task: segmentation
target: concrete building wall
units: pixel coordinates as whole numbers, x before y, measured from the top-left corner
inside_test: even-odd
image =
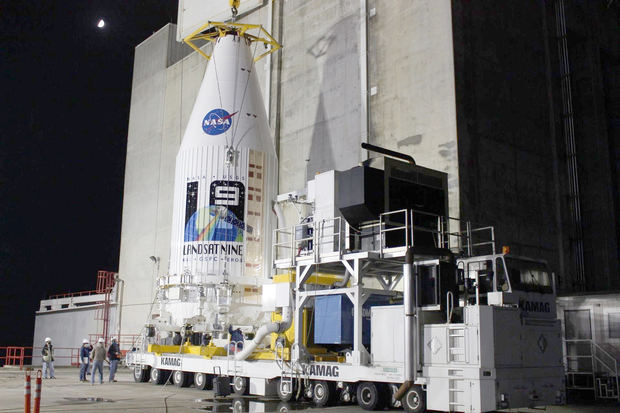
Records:
[[[280,102],[278,115],[280,124],[278,132],[280,171],[279,192],[285,192],[306,187],[304,183],[316,173],[336,169],[347,169],[360,163],[360,154],[362,105],[360,91],[360,2],[356,0],[334,1],[316,1],[292,0],[275,7],[282,7],[282,28],[279,39],[284,45],[281,55]]]
[[[76,354],[76,349],[82,346],[82,339],[89,339],[89,335],[101,330],[101,321],[95,320],[98,306],[87,306],[70,309],[44,312],[37,312],[35,319],[35,328],[33,342],[33,365],[41,365],[41,351],[46,337],[50,337],[54,346],[55,366],[66,366],[71,365],[71,356]],[[111,306],[110,311],[110,326],[116,325],[116,306]],[[72,360],[77,363],[77,358]]]
[[[122,333],[137,334],[145,322],[154,299],[155,281],[159,272],[167,270],[169,250],[174,160],[179,137],[163,132],[174,130],[174,118],[166,118],[167,68],[190,50],[175,41],[175,25],[167,25],[141,44],[136,47],[129,124],[122,223],[119,275],[125,282],[122,322]],[[160,262],[149,260],[151,256],[156,257]]]
[[[499,246],[508,245],[513,253],[548,260],[553,270],[558,272],[558,223],[556,219],[556,197],[554,175],[553,135],[550,130],[553,119],[549,104],[545,48],[544,9],[539,2],[514,3],[508,2],[499,7],[492,1],[471,2],[453,1],[454,42],[459,156],[458,166],[461,189],[461,217],[471,221],[495,226]]]
[[[416,1],[400,0],[387,2],[378,0],[373,0],[368,3],[369,10],[374,10],[368,21],[368,40],[370,108],[369,112],[370,124],[369,143],[412,155],[419,165],[448,173],[450,216],[459,218],[459,180],[457,140],[451,5],[449,0],[428,0]]]
[[[583,230],[583,242],[586,281],[583,287],[586,291],[620,290],[620,183],[618,179],[620,168],[620,57],[620,4],[589,2],[565,1],[568,53],[571,77],[576,153],[580,193],[581,223]]]

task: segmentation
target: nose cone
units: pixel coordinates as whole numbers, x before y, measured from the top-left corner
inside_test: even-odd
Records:
[[[228,35],[218,39],[210,60],[185,132],[181,147],[181,151],[194,147],[209,145],[231,146],[236,149],[243,147],[260,151],[275,156],[275,150],[269,129],[267,116],[255,72],[250,44],[245,38],[233,35]]]

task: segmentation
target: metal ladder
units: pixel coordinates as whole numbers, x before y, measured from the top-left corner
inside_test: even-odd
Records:
[[[450,325],[447,327],[448,337],[448,363],[467,363],[466,354],[466,338],[465,334],[466,328],[462,325]]]
[[[465,381],[461,378],[454,377],[448,379],[449,400],[449,412],[457,411],[461,411],[465,410],[465,404],[463,400],[461,400],[466,393],[464,387]],[[459,371],[462,375],[463,369],[450,369],[448,375],[452,376],[451,372]],[[454,376],[458,376],[458,374],[454,374]]]
[[[242,367],[237,364],[236,355],[238,347],[237,348],[238,343],[244,343],[242,342],[230,341],[227,347],[227,376],[233,376],[233,380],[236,379],[237,375],[242,372]],[[230,350],[232,344],[234,349],[231,354]],[[232,369],[231,366],[231,358],[232,360]]]
[[[274,349],[276,365],[280,367],[281,371],[280,377],[281,377],[279,385],[280,387],[280,394],[285,394],[284,389],[289,389],[290,393],[294,391],[293,384],[294,372],[292,363],[289,363],[290,371],[287,372],[286,368],[287,364],[284,358],[284,346],[281,341],[277,341]]]

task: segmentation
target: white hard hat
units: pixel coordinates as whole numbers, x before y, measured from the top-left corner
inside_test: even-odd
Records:
[[[89,341],[87,339],[83,339],[83,344],[89,344]]]
[[[45,340],[45,342],[51,342],[52,341],[50,337],[46,337]]]
[[[116,341],[117,339],[117,337],[113,337],[112,336],[111,341]]]
[[[104,339],[103,338],[99,338],[98,341],[98,343],[104,343]]]

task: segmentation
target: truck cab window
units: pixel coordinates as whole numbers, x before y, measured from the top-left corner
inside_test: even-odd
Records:
[[[504,292],[510,292],[511,288],[508,275],[506,269],[503,258],[496,258],[496,280],[497,284],[496,287],[497,291]]]
[[[493,291],[493,280],[494,276],[493,269],[493,265],[491,260],[486,260],[482,261],[471,262],[467,264],[467,272],[466,277],[472,280],[476,280],[476,275],[478,276],[479,290],[480,294],[485,294]]]
[[[544,293],[552,293],[553,289],[551,283],[551,279],[545,264],[540,262],[522,260],[514,258],[505,257],[505,261],[510,279],[510,283],[513,290]]]

